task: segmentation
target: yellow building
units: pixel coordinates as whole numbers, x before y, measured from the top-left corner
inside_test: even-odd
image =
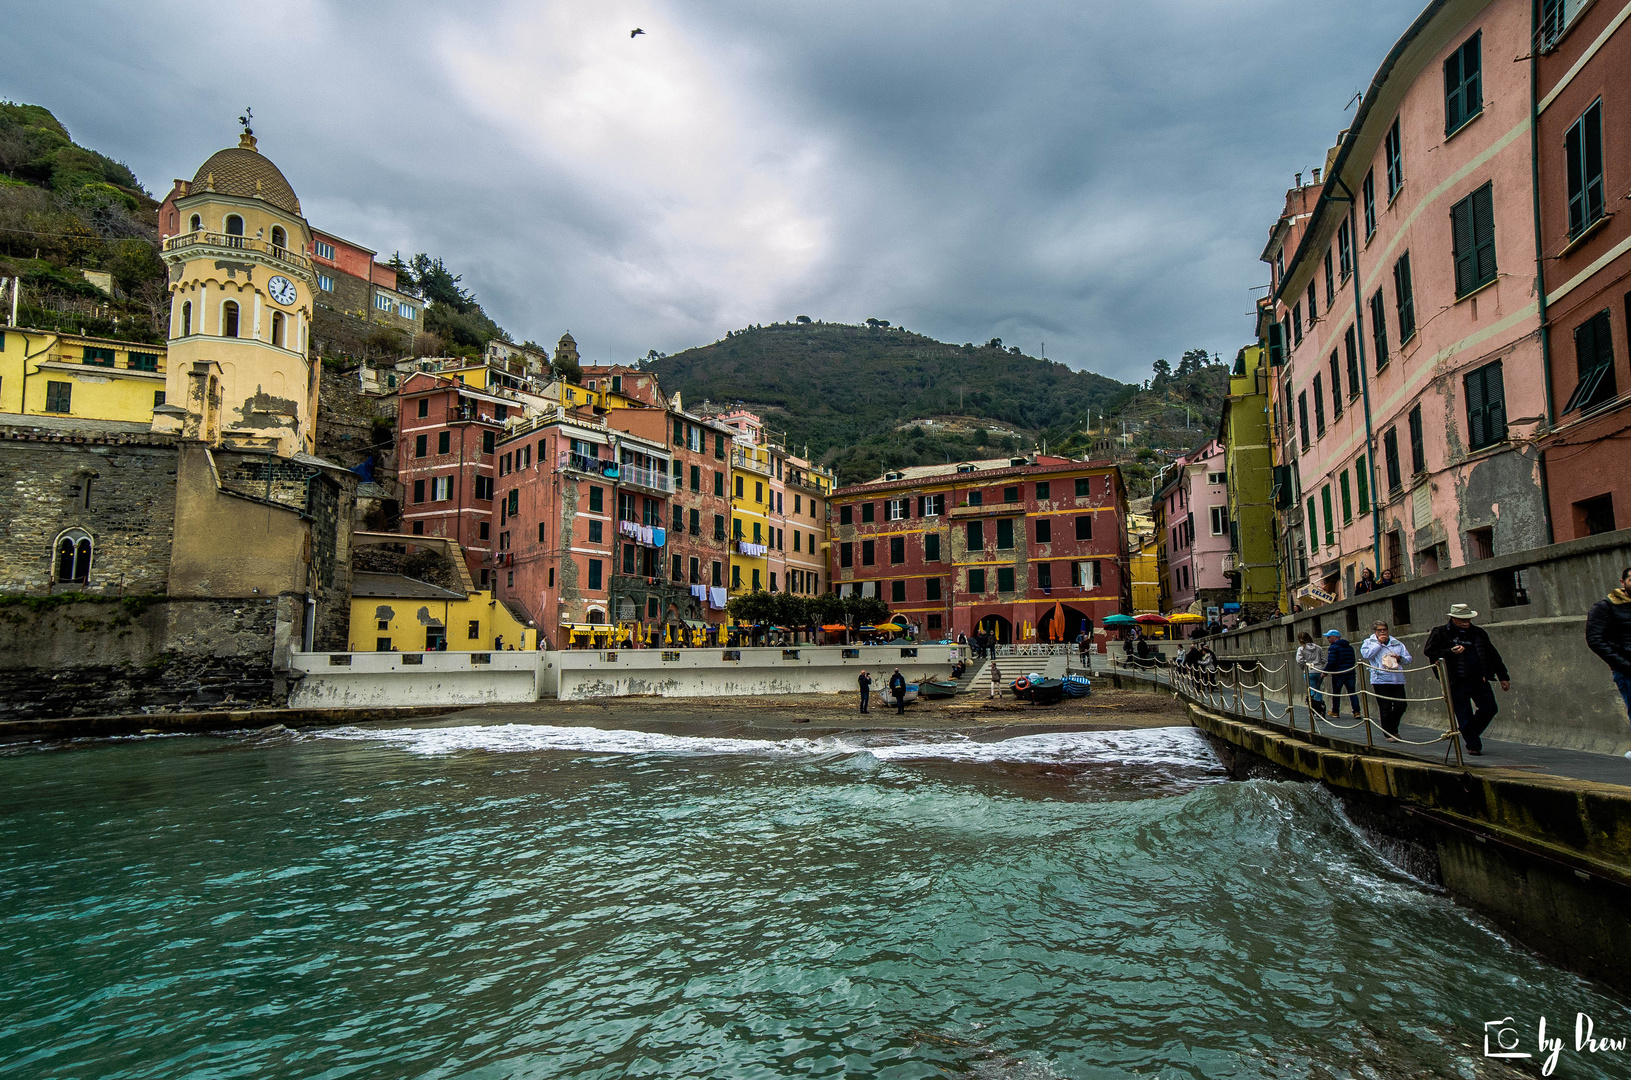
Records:
[[[350,627],[350,651],[477,651],[528,650],[537,648],[537,631],[523,624],[487,590],[474,590],[464,593],[398,574],[358,572],[353,575]]]
[[[1224,443],[1231,547],[1223,568],[1233,582],[1243,611],[1263,618],[1282,612],[1278,555],[1278,528],[1274,502],[1275,472],[1270,442],[1268,366],[1263,348],[1248,346],[1237,354],[1220,420],[1219,439]]]
[[[313,238],[294,191],[275,165],[257,151],[255,137],[246,129],[238,145],[218,152],[205,161],[176,203],[184,231],[164,241],[163,255],[171,274],[171,330],[165,404],[157,407],[153,430],[231,448],[270,450],[283,457],[314,452],[318,378],[307,349],[315,280],[309,255]]]
[[[1127,526],[1132,608],[1133,614],[1160,613],[1160,594],[1161,576],[1158,534],[1153,517],[1148,514],[1128,513]]]
[[[0,414],[68,416],[78,419],[151,423],[155,406],[164,404],[166,391],[166,347],[69,334],[0,327]]]
[[[767,446],[737,439],[731,449],[731,497],[732,519],[730,545],[729,590],[732,596],[768,588],[770,560],[769,551],[773,471],[770,450]]]

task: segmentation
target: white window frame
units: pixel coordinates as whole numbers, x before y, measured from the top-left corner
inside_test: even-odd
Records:
[[[393,298],[384,293],[377,293],[375,297],[375,307],[380,310],[388,312],[393,308],[394,304]]]
[[[904,498],[888,499],[886,509],[886,521],[893,521],[903,520],[905,516],[905,508],[907,500]]]
[[[1072,586],[1087,589],[1094,589],[1102,586],[1102,576],[1099,561],[1094,559],[1087,561],[1077,561],[1072,563]]]
[[[1211,535],[1216,536],[1225,535],[1228,531],[1228,507],[1224,505],[1212,505],[1210,509]]]
[[[412,305],[405,303],[398,303],[398,309],[399,317],[411,321],[415,319],[415,310]]]
[[[332,261],[336,259],[336,251],[334,246],[320,239],[314,239],[314,250],[317,257]]]
[[[449,475],[432,478],[431,502],[448,501],[452,500],[453,477]]]
[[[334,292],[334,280],[331,276],[320,274],[317,277],[319,287],[322,291],[329,292]]]

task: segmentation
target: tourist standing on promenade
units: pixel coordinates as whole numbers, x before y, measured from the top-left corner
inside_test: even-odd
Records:
[[[1308,706],[1314,712],[1324,716],[1326,710],[1321,690],[1323,683],[1323,672],[1322,667],[1325,651],[1315,643],[1312,635],[1305,631],[1298,635],[1299,645],[1295,655],[1295,660],[1299,668],[1304,672],[1308,689]]]
[[[1405,696],[1405,681],[1404,668],[1414,660],[1402,641],[1392,638],[1387,623],[1378,621],[1373,627],[1373,634],[1362,643],[1360,652],[1369,665],[1369,683],[1377,698],[1380,724],[1389,740],[1397,740],[1402,718],[1408,706]]]
[[[1609,665],[1615,684],[1622,694],[1628,714],[1631,718],[1631,566],[1622,571],[1620,587],[1610,591],[1606,598],[1593,605],[1588,615],[1586,629],[1587,646]],[[1631,751],[1624,756],[1631,759]]]
[[[860,712],[864,714],[869,712],[869,705],[872,680],[867,670],[861,670],[858,679],[858,684],[860,691]]]
[[[1325,636],[1327,647],[1325,670],[1330,676],[1330,714],[1333,718],[1340,717],[1344,688],[1350,700],[1351,712],[1356,719],[1360,716],[1360,705],[1356,689],[1356,676],[1357,660],[1353,646],[1335,629],[1326,632]]]
[[[1501,656],[1484,630],[1471,624],[1479,614],[1466,604],[1454,604],[1450,610],[1447,623],[1431,630],[1424,647],[1425,655],[1435,663],[1444,661],[1448,674],[1452,707],[1467,753],[1482,755],[1481,735],[1500,709],[1488,683],[1492,678],[1499,682],[1504,693],[1510,689],[1510,678]]]

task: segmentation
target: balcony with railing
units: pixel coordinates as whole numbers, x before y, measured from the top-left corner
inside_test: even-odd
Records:
[[[733,448],[731,454],[731,464],[735,467],[767,475],[771,475],[771,466],[768,460],[761,461],[753,454],[737,448]]]
[[[183,250],[192,247],[211,247],[258,253],[300,269],[310,271],[311,263],[308,257],[292,250],[257,238],[231,234],[199,231],[170,237],[164,241],[163,250],[167,252]]]
[[[625,463],[620,466],[622,484],[636,486],[667,494],[672,488],[671,476],[663,469],[654,469]]]
[[[620,472],[619,466],[615,461],[593,457],[569,451],[564,451],[559,454],[558,471],[574,471],[611,479],[618,479]]]

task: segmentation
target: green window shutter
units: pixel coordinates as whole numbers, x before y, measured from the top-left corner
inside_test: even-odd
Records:
[[[999,519],[997,523],[997,548],[1002,549],[1012,549],[1014,545],[1014,532],[1012,519]]]
[[[1487,444],[1484,415],[1485,403],[1483,371],[1479,369],[1468,374],[1464,381],[1469,430],[1468,439],[1470,448],[1477,449]]]
[[[1335,534],[1331,485],[1325,484],[1321,492],[1321,504],[1324,514],[1324,540],[1327,545],[1333,545],[1335,541]]]
[[[1311,551],[1317,554],[1318,550],[1318,535],[1319,521],[1316,506],[1316,499],[1310,496],[1307,503],[1307,520],[1306,525]]]
[[[1345,469],[1340,475],[1340,491],[1341,503],[1344,525],[1352,521],[1352,510],[1350,494],[1349,474]]]
[[[983,523],[978,521],[967,522],[967,547],[970,552],[982,550],[984,546],[983,535]]]
[[[1329,359],[1329,367],[1332,401],[1332,415],[1334,419],[1340,419],[1343,409],[1342,394],[1341,371],[1337,353],[1334,349]]]
[[[1421,473],[1426,471],[1425,458],[1424,432],[1421,407],[1418,403],[1408,414],[1408,424],[1411,447],[1412,467],[1413,473]]]
[[[1385,319],[1385,300],[1383,291],[1379,288],[1371,298],[1370,311],[1373,333],[1373,342],[1375,350],[1375,366],[1379,372],[1389,361],[1388,343]]]
[[[1413,300],[1413,287],[1410,269],[1410,257],[1408,251],[1401,255],[1394,267],[1394,279],[1401,346],[1413,336],[1416,330]]]
[[[999,592],[1013,592],[1015,585],[1015,571],[1011,568],[998,568],[997,573],[997,588]]]
[[[1355,479],[1357,488],[1358,508],[1361,514],[1370,513],[1369,496],[1369,481],[1368,464],[1366,455],[1360,454],[1356,460],[1355,471]]]
[[[1476,274],[1476,257],[1472,221],[1472,200],[1468,198],[1452,206],[1452,236],[1457,296],[1463,295],[1475,288]]]
[[[1281,323],[1275,322],[1268,327],[1268,349],[1271,367],[1282,367],[1284,362],[1284,344]]]
[[[1492,184],[1487,183],[1471,196],[1472,206],[1472,223],[1476,247],[1476,264],[1477,284],[1481,285],[1493,280],[1497,273],[1494,231]]]
[[[1386,476],[1390,493],[1397,493],[1402,486],[1396,428],[1390,427],[1384,435],[1383,444],[1385,459]]]

